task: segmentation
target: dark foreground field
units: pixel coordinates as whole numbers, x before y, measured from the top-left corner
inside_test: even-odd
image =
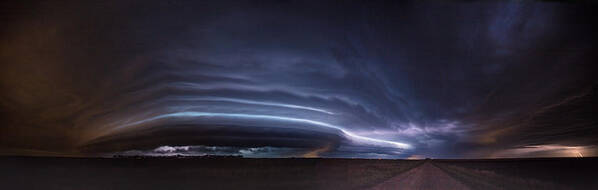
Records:
[[[494,160],[429,160],[425,161],[393,160],[333,159],[255,159],[231,158],[146,158],[142,159],[122,158],[113,159],[107,158],[55,158],[33,157],[0,157],[0,181],[3,189],[598,189],[598,159],[593,158],[577,159],[528,159]]]
[[[505,159],[483,160],[434,160],[433,164],[449,175],[473,189],[579,189],[598,189],[598,158],[538,158],[534,159]]]

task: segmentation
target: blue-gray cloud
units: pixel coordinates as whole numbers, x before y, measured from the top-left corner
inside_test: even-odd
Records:
[[[3,110],[0,147],[6,150],[38,150],[91,155],[132,150],[151,150],[157,147],[234,147],[239,150],[260,147],[270,147],[281,152],[278,156],[315,155],[333,157],[372,157],[397,158],[419,155],[434,157],[485,157],[501,151],[539,145],[595,147],[595,120],[588,116],[594,106],[595,86],[594,24],[585,19],[595,8],[580,5],[536,2],[454,3],[326,3],[272,2],[264,3],[207,1],[202,3],[178,2],[170,3],[152,2],[115,3],[102,9],[95,5],[83,3],[61,7],[43,3],[27,5],[43,11],[38,14],[19,14],[2,33],[2,89],[0,102]],[[562,112],[568,112],[561,119],[553,115]],[[267,155],[274,156],[276,151],[270,151]]]

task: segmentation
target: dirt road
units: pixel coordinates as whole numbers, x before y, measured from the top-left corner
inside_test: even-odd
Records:
[[[373,190],[387,190],[406,189],[429,190],[434,190],[438,189],[447,190],[469,190],[470,188],[461,183],[450,176],[429,162],[426,162],[420,166],[390,179],[370,189]]]

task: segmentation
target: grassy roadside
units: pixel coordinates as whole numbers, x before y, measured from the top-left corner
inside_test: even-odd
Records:
[[[528,178],[523,178],[516,176],[507,176],[498,174],[493,171],[468,168],[456,166],[449,163],[433,162],[433,164],[454,178],[460,181],[473,189],[485,189],[489,190],[512,189],[519,189],[523,190],[528,189],[541,189],[545,190],[558,189],[571,189],[564,186],[557,184],[551,182]]]
[[[299,158],[277,159],[257,159],[235,158],[200,159],[153,158],[143,159],[60,158],[0,157],[0,182],[8,189],[156,189],[327,189],[362,189],[376,185],[412,168],[419,166],[424,161],[394,160],[338,159],[303,159]]]

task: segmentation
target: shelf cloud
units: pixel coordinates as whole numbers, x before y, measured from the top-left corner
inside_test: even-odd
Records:
[[[442,3],[410,2],[391,3],[369,2],[334,3],[330,2],[232,2],[210,1],[195,2],[131,1],[108,3],[75,2],[58,5],[50,3],[14,3],[8,6],[22,7],[2,19],[8,19],[1,32],[0,81],[0,154],[53,154],[92,156],[121,153],[158,154],[237,154],[252,157],[336,157],[398,158],[421,157],[448,158],[479,158],[501,156],[525,156],[540,151],[547,156],[574,156],[568,147],[583,147],[583,156],[596,156],[597,123],[593,116],[597,101],[596,26],[587,17],[596,10],[591,6],[545,2]]]

